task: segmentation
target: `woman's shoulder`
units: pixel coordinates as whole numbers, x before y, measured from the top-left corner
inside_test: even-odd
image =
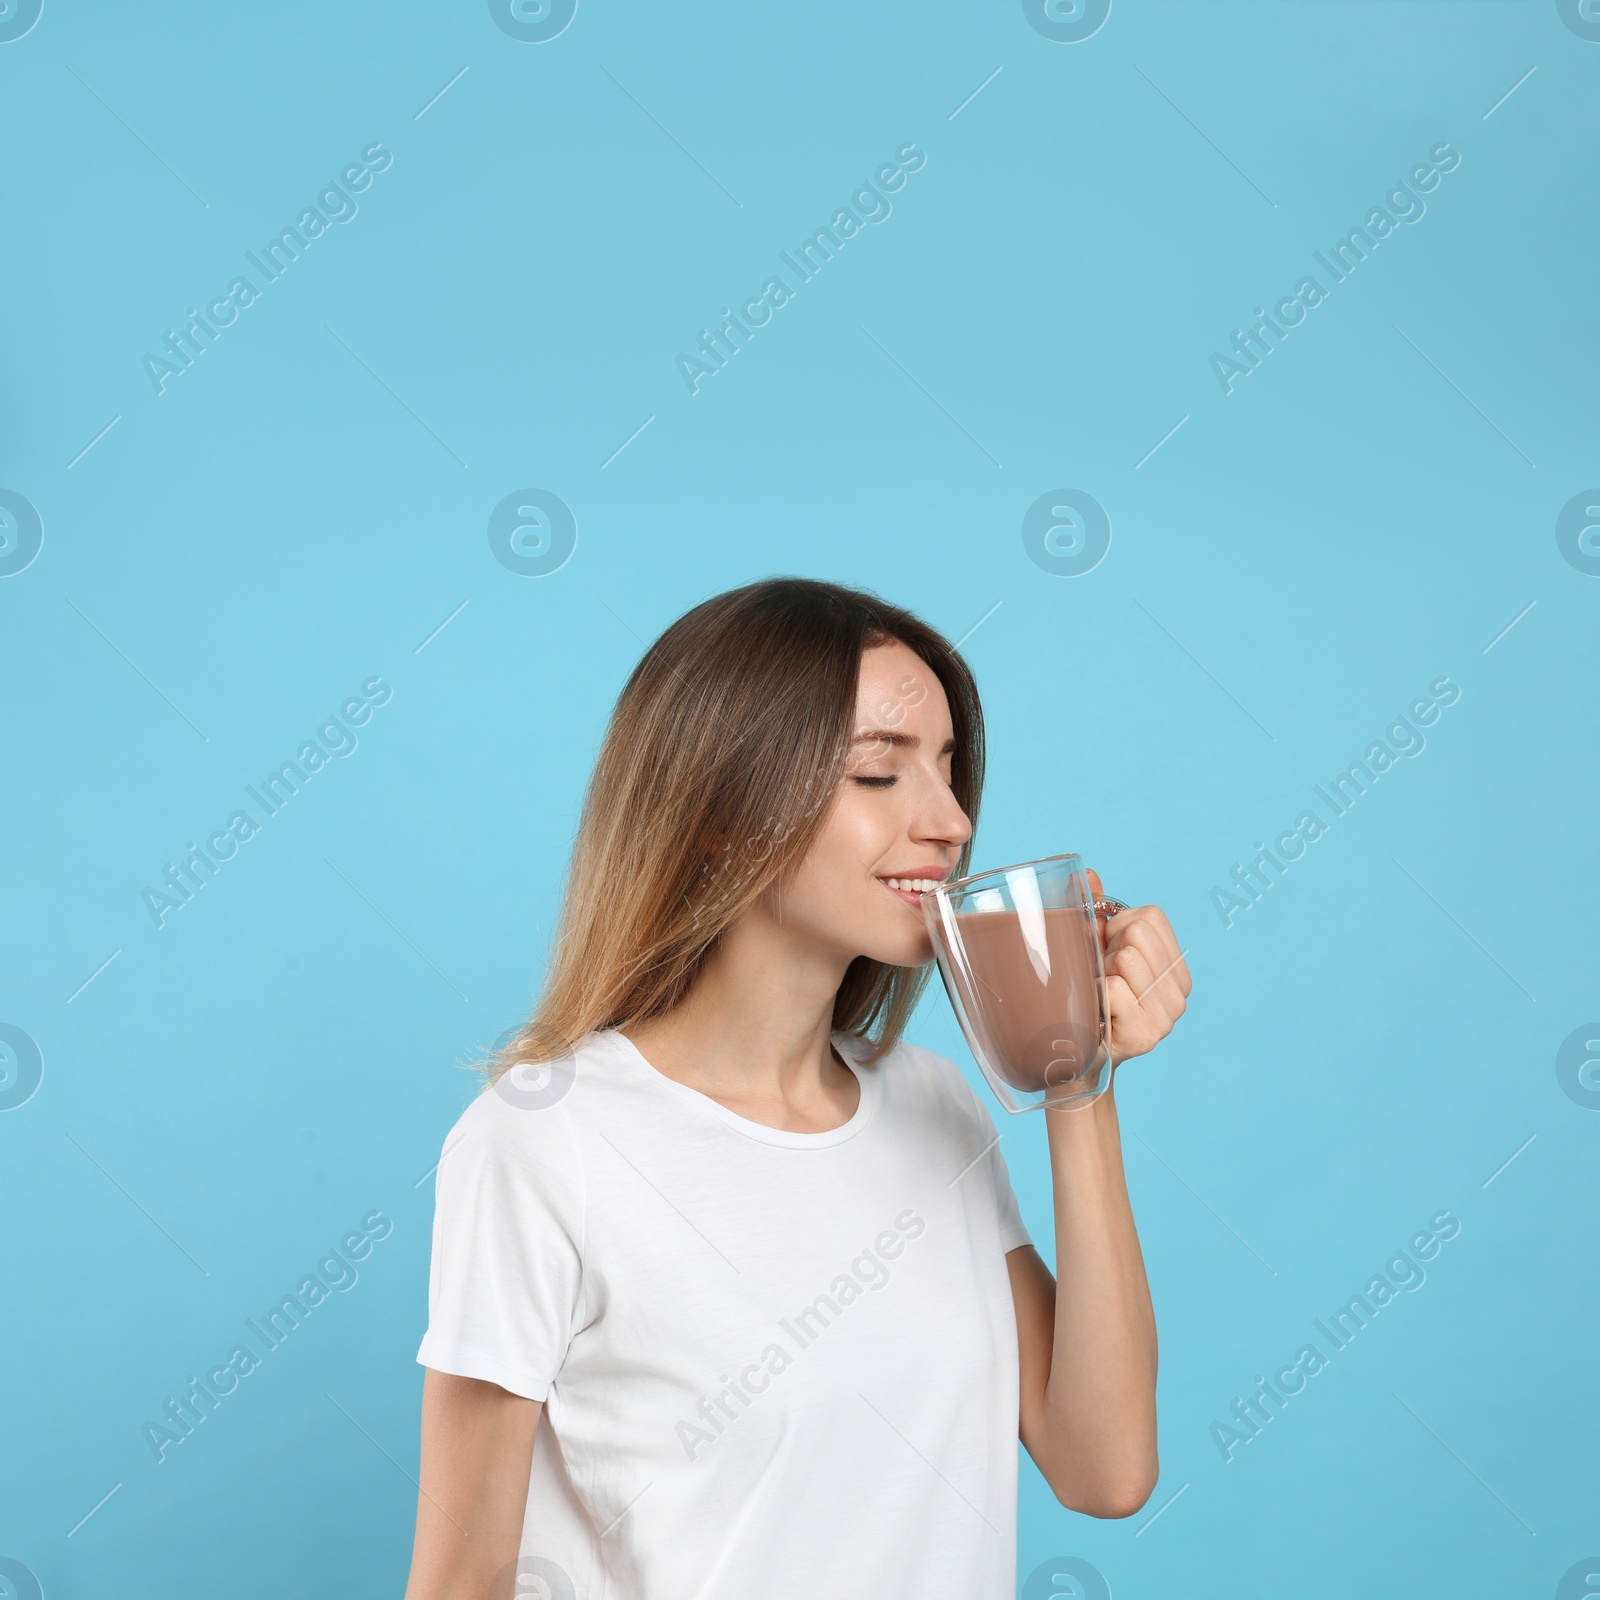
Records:
[[[548,1222],[569,1239],[582,1239],[588,1199],[585,1123],[593,1127],[596,1079],[606,1076],[609,1058],[586,1038],[562,1055],[546,1060],[518,1060],[480,1087],[445,1136],[437,1166],[436,1203],[447,1224],[492,1229],[510,1217],[531,1237]]]
[[[459,1115],[445,1140],[446,1150],[466,1141],[484,1150],[504,1153],[537,1152],[544,1160],[555,1160],[574,1149],[573,1112],[579,1113],[607,1072],[611,1060],[602,1035],[590,1034],[557,1057],[517,1060],[483,1081]]]
[[[980,1098],[954,1060],[928,1047],[902,1038],[879,1060],[878,1067],[895,1080],[896,1085],[948,1111],[956,1111],[969,1119],[986,1115]]]
[[[886,1063],[893,1062],[905,1069],[928,1076],[930,1080],[947,1083],[953,1078],[965,1082],[957,1065],[952,1059],[926,1046],[902,1036],[881,1059]]]

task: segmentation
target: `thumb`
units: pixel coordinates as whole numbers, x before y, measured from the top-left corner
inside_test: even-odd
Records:
[[[1108,974],[1106,982],[1107,1008],[1109,1013],[1107,1033],[1110,1039],[1125,1041],[1135,1038],[1145,1025],[1146,1019],[1131,985],[1120,975]],[[1115,1053],[1116,1063],[1120,1065],[1125,1056]]]

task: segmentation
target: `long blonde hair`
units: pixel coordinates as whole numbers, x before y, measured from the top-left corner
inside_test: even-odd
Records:
[[[981,707],[972,672],[947,639],[913,615],[864,591],[784,576],[716,595],[683,615],[644,653],[617,701],[589,783],[541,996],[532,1017],[480,1067],[491,1083],[516,1063],[553,1061],[593,1030],[619,1027],[669,1012],[687,995],[721,936],[768,888],[787,879],[819,833],[851,749],[861,653],[872,646],[898,640],[915,652],[938,678],[948,700],[954,740],[951,787],[957,801],[975,824],[983,779],[984,739]],[[862,956],[849,966],[836,996],[832,1026],[865,1042],[867,1060],[877,1060],[896,1043],[929,976],[929,968],[897,968]],[[953,870],[959,876],[969,864],[970,839]]]

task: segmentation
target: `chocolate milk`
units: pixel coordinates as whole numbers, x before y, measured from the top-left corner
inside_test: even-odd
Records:
[[[1101,1016],[1095,968],[1096,919],[1079,908],[1038,909],[1022,915],[1015,911],[967,911],[952,919],[961,944],[940,961],[942,974],[969,1032],[969,1043],[1012,1088],[1032,1093],[1070,1087],[1080,1077],[1091,1078],[1103,1054]]]

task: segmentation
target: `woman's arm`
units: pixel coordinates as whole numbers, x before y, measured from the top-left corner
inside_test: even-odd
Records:
[[[504,1595],[515,1593],[511,1572],[518,1557],[536,1431],[542,1403],[517,1396],[495,1384],[425,1369],[421,1435],[420,1489],[413,1559],[404,1600],[498,1600],[501,1588],[491,1591],[492,1580],[501,1575]]]
[[[1159,1477],[1156,1424],[1157,1335],[1143,1260],[1126,1188],[1113,1083],[1085,1107],[1045,1111],[1051,1159],[1058,1285],[1031,1246],[1007,1254],[1019,1334],[1020,1436],[1057,1497],[1068,1507],[1100,1517],[1129,1517],[1147,1501]],[[1107,918],[1106,988],[1113,1059],[1118,1063],[1145,1053],[1168,1034],[1185,1009],[1192,982],[1169,921],[1157,906],[1143,906]],[[1093,893],[1103,893],[1098,876],[1090,872]]]
[[[1095,1517],[1130,1517],[1148,1500],[1158,1477],[1155,1398],[1157,1343],[1153,1311],[1123,1174],[1115,1105],[1110,1088],[1089,1105],[1074,1111],[1046,1111],[1053,1178],[1058,1285],[1036,1250],[1027,1245],[1006,1255],[1019,1327],[1020,1437],[1062,1505]]]

